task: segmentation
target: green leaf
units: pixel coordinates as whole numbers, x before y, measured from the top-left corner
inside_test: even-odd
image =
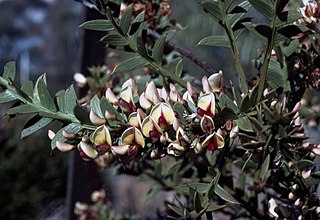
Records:
[[[267,44],[267,38],[262,35],[255,29],[255,25],[250,22],[243,22],[242,25],[244,25],[246,28],[248,30],[256,37],[261,40],[264,44]]]
[[[224,189],[218,184],[216,184],[214,188],[214,191],[218,197],[219,196],[222,199],[230,203],[235,204],[239,204],[239,202],[231,195]]]
[[[300,20],[298,19],[302,18],[302,14],[300,12],[291,10],[292,11],[288,11],[282,12],[278,17],[277,15],[276,26],[278,28],[284,25],[291,24],[295,21]]]
[[[117,34],[107,34],[109,35],[105,35],[100,41],[101,41],[106,44],[108,45],[115,46],[124,46],[128,44],[127,40],[122,36]]]
[[[95,19],[97,20],[92,20],[85,22],[78,27],[80,27],[89,30],[102,31],[106,31],[104,32],[110,31],[114,29],[113,26],[109,20],[103,19]]]
[[[312,110],[306,107],[302,107],[299,111],[299,115],[303,118],[309,117],[313,115],[314,113]]]
[[[29,80],[27,81],[25,81],[21,87],[21,90],[25,92],[25,93],[31,97],[33,96],[34,89],[33,82]]]
[[[29,104],[25,104],[23,105],[17,106],[12,108],[7,111],[7,114],[23,114],[36,113],[40,111],[35,107]]]
[[[201,45],[206,46],[225,47],[230,48],[231,46],[229,40],[224,36],[208,36],[210,37],[206,37],[201,40],[200,41],[197,45],[197,46]]]
[[[268,69],[267,79],[272,83],[269,85],[275,88],[279,86],[280,86],[286,90],[287,91],[291,90],[290,89],[290,84],[288,80],[288,77],[286,69],[282,69],[280,63],[274,60],[270,60],[269,64]]]
[[[63,136],[62,134],[63,130],[68,131],[66,132],[71,132],[75,133],[79,132],[82,128],[81,125],[73,123],[70,124],[62,128],[58,131],[54,137],[51,142],[51,148],[52,150],[56,148],[56,141],[58,141],[65,142],[66,140]]]
[[[164,34],[155,42],[155,44],[152,50],[152,56],[156,62],[161,64],[162,63],[162,59],[163,53],[164,45],[166,38],[166,36],[168,35]]]
[[[108,100],[104,97],[102,97],[102,99],[100,101],[100,107],[102,112],[104,113],[106,111],[110,112],[112,114],[116,115],[117,119],[121,121],[124,120],[123,116],[118,112]]]
[[[3,103],[4,103],[16,100],[16,98],[15,94],[8,90],[6,90],[0,93],[0,104]]]
[[[101,110],[100,104],[100,100],[96,94],[91,100],[90,103],[91,110],[97,114],[100,118],[105,118],[105,117]]]
[[[167,205],[169,209],[170,209],[180,216],[184,216],[184,209],[181,208],[168,203],[165,205]]]
[[[181,77],[183,70],[183,59],[179,59],[181,60],[177,63],[175,70],[175,74],[180,77]]]
[[[240,112],[243,113],[247,112],[250,108],[251,106],[250,107],[250,102],[249,95],[247,94],[242,98],[240,106]]]
[[[267,1],[259,0],[249,0],[249,1],[254,8],[263,15],[270,20],[272,19],[274,11],[273,13],[273,11],[272,7],[267,3],[265,2]]]
[[[144,22],[145,18],[145,11],[143,11],[137,15],[134,20],[133,23],[139,23]]]
[[[36,87],[38,95],[41,105],[42,105],[48,109],[52,111],[57,111],[56,106],[50,95],[44,80],[44,77],[40,77],[36,85]]]
[[[254,141],[252,142],[247,142],[242,144],[243,148],[248,149],[255,149],[265,146],[266,142],[264,141]],[[239,136],[248,138],[249,136],[242,133],[239,133]],[[254,139],[254,137],[251,137],[251,139]]]
[[[286,57],[287,57],[291,56],[297,49],[300,44],[299,40],[298,39],[294,39],[296,40],[291,41],[289,45],[285,47],[284,46],[283,53]]]
[[[225,205],[220,205],[214,204],[210,204],[206,209],[207,212],[213,212],[223,208],[227,206]]]
[[[243,116],[243,117],[236,119],[235,122],[239,127],[239,129],[244,130],[242,131],[253,132],[252,125],[250,121],[247,116]]]
[[[30,135],[43,128],[49,124],[54,120],[50,118],[41,118],[41,119],[31,126],[26,128],[22,130],[21,134],[21,138],[24,138]]]
[[[174,186],[174,189],[186,195],[190,195],[190,188],[197,189],[197,191],[201,193],[205,193],[207,192],[209,188],[209,184],[207,183],[200,183],[199,182],[195,183],[181,184]]]
[[[5,79],[9,81],[10,81],[11,78],[11,81],[14,81],[16,72],[16,65],[15,61],[11,61],[5,64],[7,65],[4,66],[3,77]]]
[[[263,163],[261,167],[260,174],[260,179],[262,179],[262,181],[265,177],[268,171],[270,162],[270,154],[268,154]]]
[[[305,159],[301,160],[298,160],[296,163],[297,168],[300,170],[301,170],[312,167],[313,165],[314,167],[314,162],[310,160],[306,160]]]
[[[125,12],[122,17],[121,16],[119,27],[120,25],[121,30],[125,33],[127,33],[131,24],[131,20],[133,9],[132,11],[132,7],[127,7]]]
[[[204,11],[210,14],[215,20],[219,22],[219,21],[223,21],[223,16],[219,6],[218,2],[213,1],[209,0],[207,0],[201,3],[201,4],[203,7]]]
[[[65,96],[65,90],[61,90],[57,92],[55,96],[56,96],[56,99],[59,111],[65,113],[66,113],[66,109]]]
[[[86,107],[77,105],[74,108],[74,114],[76,118],[84,124],[92,124],[92,123],[89,117],[89,112],[88,112]]]
[[[219,105],[221,109],[226,106],[228,108],[232,110],[234,111],[232,112],[239,113],[239,109],[237,105],[226,95],[223,92],[220,96]]]
[[[201,205],[201,202],[200,195],[196,190],[193,197],[193,205],[195,209],[196,212],[198,213],[203,209]]]
[[[140,68],[148,64],[148,61],[145,59],[139,56],[135,56],[137,57],[134,57],[122,62],[115,67],[112,73],[118,72],[120,73],[124,73],[129,72],[138,68]]]
[[[70,115],[74,115],[74,108],[77,104],[77,98],[73,85],[71,85],[65,92],[65,109],[66,113]]]

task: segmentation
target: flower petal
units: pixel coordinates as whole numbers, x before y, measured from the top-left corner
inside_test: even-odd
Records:
[[[98,156],[98,152],[90,145],[89,144],[82,141],[79,143],[81,151],[83,151],[86,155],[87,156],[92,159],[96,158]]]
[[[122,155],[126,154],[127,153],[130,146],[131,145],[121,145],[119,146],[112,146],[112,150],[113,154]]]
[[[106,93],[105,91],[105,96],[108,101],[112,104],[114,104],[118,102],[118,99],[110,88],[107,88]]]
[[[135,129],[134,127],[130,127],[125,130],[121,136],[121,144],[126,145],[128,144],[129,145],[133,144],[135,139]]]
[[[93,133],[91,137],[91,140],[96,146],[104,144],[108,144],[110,147],[112,144],[111,136],[108,129],[105,125],[101,125],[103,126],[98,127]]]
[[[143,136],[141,132],[136,127],[135,130],[135,142],[143,148],[144,148],[145,144],[145,141]]]
[[[201,118],[200,125],[200,126],[202,130],[203,131],[207,133],[212,133],[213,130],[215,126],[214,127],[214,122],[212,118],[206,115],[205,115]]]
[[[211,75],[208,79],[209,84],[211,88],[212,92],[220,92],[220,91],[222,87],[223,81],[223,77],[221,69],[218,73],[215,73]]]
[[[180,156],[185,150],[185,148],[179,144],[177,143],[170,143],[168,147],[167,148],[167,153],[175,156]]]
[[[215,115],[215,97],[213,93],[208,93],[201,95],[198,100],[197,106],[201,109],[209,113],[213,116]]]
[[[90,109],[89,117],[92,124],[97,125],[101,125],[106,123],[106,120],[103,118],[99,117],[96,113],[91,110]]]
[[[71,150],[75,149],[75,146],[70,144],[59,141],[56,141],[56,146],[59,151],[64,152],[71,151]]]
[[[144,91],[140,96],[139,98],[139,102],[140,106],[144,109],[147,109],[151,107],[152,103],[146,98],[145,93]]]

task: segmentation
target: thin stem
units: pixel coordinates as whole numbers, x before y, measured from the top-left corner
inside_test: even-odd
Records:
[[[276,26],[277,14],[276,12],[278,7],[279,7],[280,0],[276,0],[276,1],[274,4],[274,8],[273,12],[274,12],[271,22],[271,26],[272,32],[271,37],[268,41],[267,48],[262,66],[261,76],[260,77],[258,89],[258,93],[256,103],[260,103],[259,102],[262,96],[263,91],[265,84],[266,77],[270,60],[273,47],[275,39],[275,36],[277,28]]]
[[[231,45],[231,50],[234,62],[236,66],[237,71],[240,79],[240,83],[243,91],[246,95],[248,92],[248,86],[246,76],[243,67],[241,63],[240,55],[236,40],[234,33],[227,17],[227,15],[228,14],[224,13],[224,21],[222,24],[223,28],[225,29],[226,33]]]

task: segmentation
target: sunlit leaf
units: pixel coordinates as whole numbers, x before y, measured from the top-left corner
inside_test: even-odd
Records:
[[[27,81],[26,81],[22,84],[21,89],[23,91],[28,95],[31,97],[32,97],[34,90],[33,82],[29,80]]]
[[[129,72],[136,69],[140,68],[147,65],[148,63],[149,62],[145,59],[139,56],[136,56],[120,63],[113,69],[113,73],[117,72],[118,73],[124,73]]]
[[[16,100],[16,98],[15,94],[8,90],[6,90],[0,93],[0,104],[3,103],[4,103]]]
[[[37,122],[32,125],[28,127],[23,129],[21,133],[21,138],[27,137],[28,136],[34,133],[43,128],[49,124],[54,120],[50,118],[41,118],[41,119],[37,121]]]
[[[57,92],[55,96],[56,96],[56,100],[58,107],[59,111],[64,112],[62,113],[66,113],[66,109],[65,96],[65,90],[61,90]]]
[[[215,184],[214,191],[218,197],[219,196],[222,199],[230,203],[235,204],[239,204],[239,202],[229,193],[218,184]]]
[[[100,106],[100,100],[96,94],[91,100],[90,102],[90,106],[91,110],[97,114],[100,118],[104,118],[104,113],[102,113]]]
[[[239,129],[244,130],[242,131],[253,132],[252,125],[250,121],[247,116],[244,116],[240,118],[239,117],[236,121],[235,119],[235,123],[239,126]]]
[[[17,106],[12,108],[7,111],[7,114],[21,114],[36,113],[40,111],[35,107],[32,105],[28,104],[24,104],[24,105]]]
[[[110,31],[114,29],[113,26],[109,20],[103,19],[95,19],[97,20],[93,20],[87,21],[80,25],[79,27],[89,30],[102,31]]]
[[[133,13],[132,7],[127,7],[124,14],[122,16],[120,20],[120,24],[119,25],[121,29],[124,32],[122,33],[127,33],[129,29],[131,23],[132,11]]]
[[[222,47],[226,47],[230,48],[231,46],[229,40],[224,36],[210,36],[202,39],[197,45],[209,46]]]
[[[217,21],[222,21],[223,19],[223,17],[219,7],[218,3],[210,0],[205,0],[207,1],[203,1],[201,4],[203,7],[204,11],[208,13]]]
[[[152,50],[152,56],[157,63],[162,63],[162,59],[163,53],[164,45],[166,38],[166,34],[163,35],[156,41],[154,46]]]
[[[65,109],[67,114],[74,115],[74,108],[77,104],[77,98],[73,85],[71,85],[65,92]]]
[[[16,72],[16,65],[15,61],[11,61],[7,63],[6,64],[4,67],[3,73],[2,77],[7,80],[10,81],[14,81]]]
[[[124,46],[128,44],[127,40],[122,36],[117,34],[108,34],[101,38],[103,39],[99,40],[108,45],[117,46]]]
[[[263,163],[261,167],[260,174],[260,179],[262,179],[262,181],[265,177],[268,171],[270,162],[270,154],[268,154]]]
[[[42,105],[48,109],[50,109],[52,111],[57,111],[56,106],[50,95],[46,85],[45,82],[41,76],[38,81],[36,86],[38,94],[39,99],[41,104]]]

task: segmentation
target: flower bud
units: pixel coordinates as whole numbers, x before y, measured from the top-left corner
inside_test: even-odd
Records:
[[[75,81],[78,87],[82,88],[85,87],[86,83],[87,85],[87,80],[85,76],[83,74],[79,73],[75,73],[73,78],[74,78]]]
[[[103,118],[99,117],[96,113],[91,110],[90,109],[89,117],[92,124],[97,125],[102,125],[106,123],[106,120]]]
[[[75,149],[75,146],[70,144],[59,141],[56,141],[56,146],[59,151],[64,152],[71,151],[71,150]]]

